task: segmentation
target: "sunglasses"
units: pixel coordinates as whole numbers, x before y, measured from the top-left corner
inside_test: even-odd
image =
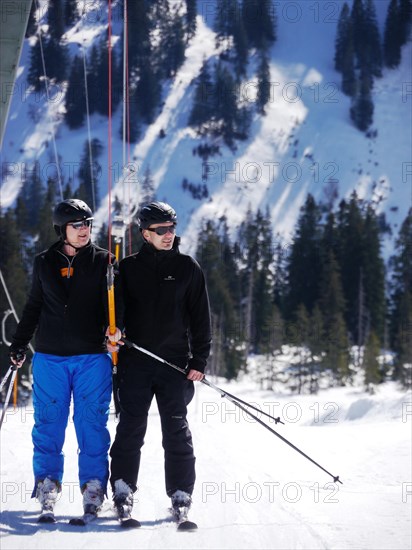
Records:
[[[155,232],[157,235],[162,236],[169,232],[172,234],[175,234],[175,231],[176,229],[174,225],[170,226],[163,226],[155,228],[147,228],[148,231]]]
[[[78,230],[84,227],[90,227],[92,224],[92,220],[83,220],[81,221],[69,223],[67,225],[71,226],[73,229]]]

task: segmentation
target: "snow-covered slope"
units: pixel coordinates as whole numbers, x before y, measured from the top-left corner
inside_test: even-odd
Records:
[[[209,159],[207,165],[209,198],[202,201],[194,199],[180,186],[184,178],[195,184],[203,183],[205,167],[192,150],[202,142],[187,126],[194,89],[193,83],[205,59],[216,57],[215,38],[211,28],[216,10],[215,2],[200,0],[197,32],[186,52],[186,60],[168,90],[161,113],[129,153],[135,171],[127,174],[126,183],[121,177],[125,154],[118,131],[122,114],[120,108],[113,117],[113,144],[112,153],[115,195],[126,202],[138,203],[141,196],[141,182],[146,169],[150,168],[159,198],[175,204],[179,210],[183,247],[192,253],[196,242],[196,229],[203,218],[216,218],[224,213],[234,230],[244,218],[248,208],[270,207],[274,233],[289,241],[299,209],[308,191],[320,200],[330,179],[338,181],[339,197],[348,196],[355,188],[361,197],[374,198],[380,211],[385,211],[395,233],[411,204],[410,192],[412,180],[411,156],[412,144],[411,119],[411,68],[412,48],[410,43],[404,47],[401,66],[394,71],[384,70],[383,77],[375,82],[373,96],[375,107],[373,130],[377,133],[371,138],[355,129],[349,118],[349,99],[340,92],[340,76],[333,69],[334,44],[338,17],[344,1],[318,2],[280,0],[275,3],[278,20],[278,39],[271,51],[271,97],[265,118],[255,115],[249,140],[239,143],[235,153],[222,145],[220,155]],[[61,156],[61,168],[65,181],[76,173],[87,136],[87,128],[71,133],[60,120],[65,90],[52,88],[49,102],[27,93],[28,44],[26,44],[4,141],[2,163],[10,169],[1,186],[1,205],[5,208],[14,202],[23,179],[23,172],[38,158],[43,177],[55,171],[56,154]],[[81,43],[87,50],[102,27],[91,13],[67,34],[73,53]],[[103,200],[97,215],[97,223],[107,220],[107,155],[103,155],[101,176],[98,183]],[[238,91],[239,99],[253,103],[256,84],[252,72],[255,61],[253,53],[250,61],[251,77],[243,82]],[[106,117],[92,116],[91,135],[106,143],[108,134]],[[389,0],[378,0],[375,4],[382,34]],[[387,241],[385,256],[391,251],[391,241]],[[115,32],[120,33],[120,23],[117,19]],[[158,137],[162,129],[165,137]],[[98,7],[100,15],[105,11]]]
[[[163,457],[159,419],[156,406],[151,408],[146,442],[143,450],[139,490],[135,497],[134,514],[142,523],[140,530],[128,531],[119,529],[108,500],[105,504],[101,519],[85,528],[71,527],[66,522],[81,511],[81,497],[77,482],[77,447],[72,421],[68,425],[65,447],[66,462],[62,495],[56,506],[57,525],[37,525],[38,503],[30,498],[32,489],[31,456],[32,448],[30,435],[33,419],[31,406],[8,411],[1,433],[1,506],[0,537],[2,550],[50,548],[54,550],[78,548],[107,550],[140,548],[149,549],[191,548],[208,549],[252,549],[409,550],[411,542],[412,480],[411,447],[412,395],[398,390],[391,382],[379,387],[375,395],[365,394],[359,387],[331,389],[314,396],[289,396],[279,387],[276,392],[256,391],[256,383],[246,377],[236,384],[212,380],[221,387],[284,421],[285,426],[266,419],[270,426],[334,475],[339,475],[343,484],[334,484],[332,478],[211,389],[199,383],[189,413],[197,460],[197,482],[191,516],[200,525],[197,533],[177,533],[168,518],[169,502],[164,490]],[[117,421],[111,415],[110,430],[113,437]]]

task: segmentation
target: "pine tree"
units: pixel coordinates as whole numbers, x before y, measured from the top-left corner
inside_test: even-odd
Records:
[[[325,352],[324,348],[323,331],[324,322],[322,313],[318,305],[316,304],[313,310],[312,314],[309,318],[309,327],[308,346],[310,353],[311,360],[308,366],[309,380],[309,394],[315,394],[319,389],[319,381],[324,373],[324,360]]]
[[[240,127],[239,111],[237,105],[235,81],[229,69],[224,64],[219,61],[215,67],[214,84],[214,120],[215,126],[214,131],[216,135],[221,135],[228,147],[234,149],[234,141],[245,129]]]
[[[332,372],[339,383],[343,384],[347,381],[349,374],[349,343],[347,337],[347,333],[346,324],[344,319],[345,305],[339,267],[332,249],[330,248],[322,269],[320,296],[319,303],[323,322],[322,333],[323,349],[325,356],[323,363],[324,368],[328,369]]]
[[[262,52],[259,66],[257,75],[258,81],[257,104],[257,109],[260,114],[264,115],[266,114],[265,109],[266,104],[270,101],[270,90],[271,86],[270,81],[270,70],[268,60],[265,52]]]
[[[87,87],[89,102],[89,113],[90,115],[94,114],[97,110],[97,106],[100,99],[101,92],[99,89],[99,81],[97,80],[98,76],[97,73],[99,65],[99,53],[97,45],[93,44],[90,50],[90,55],[89,53],[86,66],[87,76],[86,74],[87,82]],[[83,74],[84,76],[84,69]]]
[[[243,0],[242,9],[242,14],[243,22],[249,41],[249,47],[255,47],[258,49],[263,49],[269,46],[276,41],[276,29],[277,23],[274,8],[274,4],[269,0]]]
[[[55,43],[59,43],[65,31],[65,26],[64,17],[65,13],[64,6],[64,0],[49,0],[48,4],[47,17],[48,27],[50,36]]]
[[[368,206],[364,215],[363,244],[363,269],[365,292],[365,305],[370,317],[370,328],[382,342],[384,336],[386,313],[385,280],[385,269],[383,260],[381,254],[380,229],[377,216],[372,208]]]
[[[216,14],[214,24],[214,28],[216,32],[217,40],[217,44],[220,48],[224,47],[224,51],[221,53],[221,57],[230,61],[233,49],[236,56],[234,61],[235,65],[236,75],[245,75],[248,55],[248,40],[247,35],[241,15],[241,9],[238,0],[222,0],[219,4]]]
[[[88,96],[89,98],[89,113],[92,114],[96,112],[103,115],[107,116],[109,112],[109,60],[108,35],[106,31],[105,36],[95,45],[91,49],[90,56],[86,63]],[[119,70],[119,65],[116,50],[111,48],[111,64],[112,68],[111,109],[113,113],[122,99],[122,86],[123,80],[115,77]]]
[[[54,80],[58,83],[62,83],[66,78],[69,65],[69,58],[66,46],[58,41],[55,37],[51,36],[44,45],[44,50],[45,64],[47,77],[49,80]]]
[[[277,307],[274,306],[271,325],[271,332],[268,344],[263,350],[265,357],[264,364],[264,371],[260,371],[259,381],[261,385],[261,389],[265,389],[271,391],[275,391],[275,383],[282,378],[282,374],[277,363],[277,359],[282,353],[282,346],[284,339],[284,324],[283,319]]]
[[[133,85],[129,86],[129,99],[128,106],[129,112],[128,119],[129,121],[125,131],[126,139],[129,143],[136,143],[141,135],[141,130],[142,122],[140,110],[140,106],[138,102],[136,86],[134,83]],[[119,131],[120,131],[120,136],[123,136],[123,116],[122,119]]]
[[[210,121],[214,110],[214,95],[215,91],[213,85],[212,79],[210,74],[207,61],[204,60],[197,82],[194,94],[194,98],[192,108],[188,122],[191,127],[199,127],[200,131],[205,124]]]
[[[246,358],[251,351],[256,351],[256,335],[257,325],[255,319],[256,309],[254,306],[255,283],[257,274],[257,269],[259,258],[259,253],[257,244],[258,234],[258,230],[256,220],[253,216],[251,209],[248,209],[245,220],[240,226],[238,234],[238,240],[241,262],[240,272],[243,309],[242,316],[242,324],[245,328]]]
[[[354,51],[357,62],[357,68],[361,70],[367,68],[367,60],[366,58],[368,46],[366,42],[367,34],[366,28],[367,29],[365,9],[364,0],[353,0],[351,15],[352,25],[353,31]]]
[[[214,130],[216,135],[221,135],[229,147],[233,146],[235,127],[235,118],[237,109],[234,85],[234,80],[230,71],[219,61],[215,66],[214,77]]]
[[[233,34],[234,47],[236,56],[235,61],[234,60],[236,74],[238,77],[246,74],[247,65],[248,61],[248,43],[247,34],[244,26],[243,19],[239,15],[239,7],[237,7],[237,12],[234,23]]]
[[[27,80],[28,84],[32,86],[36,92],[40,91],[44,87],[43,81],[43,77],[44,73],[43,69],[40,42],[38,38],[31,47],[30,50],[30,58],[28,74]]]
[[[18,226],[20,231],[24,233],[24,232],[28,232],[30,225],[29,214],[26,203],[21,192],[16,199],[16,205],[14,211],[15,218],[17,226]]]
[[[366,3],[365,8],[365,25],[366,29],[365,46],[367,49],[365,56],[367,65],[369,70],[374,77],[382,77],[382,67],[383,63],[382,54],[382,48],[379,30],[377,21],[375,5],[374,4],[374,0],[365,0]]]
[[[32,170],[24,175],[25,177],[23,185],[23,194],[22,196],[29,215],[30,227],[30,232],[38,225],[41,206],[44,200],[44,189],[40,174],[40,166],[38,160],[33,165]]]
[[[383,381],[381,369],[378,358],[380,354],[380,344],[379,339],[373,331],[370,333],[366,343],[363,362],[364,374],[364,381],[367,388],[372,392],[373,390],[373,386],[379,384]]]
[[[362,131],[366,131],[371,125],[373,121],[374,106],[371,93],[373,81],[371,76],[367,71],[363,71],[360,77],[359,87],[357,93],[353,98],[350,113],[351,118],[357,128]]]
[[[412,0],[399,0],[399,12],[400,34],[400,40],[401,46],[407,43],[410,37],[411,32],[412,18]]]
[[[158,64],[158,73],[164,75],[165,78],[170,78],[174,76],[179,68],[182,64],[185,58],[185,38],[183,20],[179,13],[170,9],[168,1],[158,4],[155,12],[155,16],[158,23],[159,42],[159,46],[155,52],[153,57]],[[167,48],[163,47],[167,43]]]
[[[345,320],[350,334],[352,343],[357,343],[359,346],[364,344],[363,338],[359,341],[359,334],[364,335],[363,324],[360,328],[359,324],[364,322],[359,317],[359,311],[360,307],[359,300],[359,291],[361,284],[361,271],[363,264],[363,220],[361,211],[359,205],[357,194],[355,192],[351,195],[349,203],[343,200],[340,204],[338,215],[338,233],[339,245],[337,258],[340,270],[345,301],[346,303]]]
[[[402,300],[397,310],[398,318],[396,322],[397,328],[394,338],[396,354],[393,377],[395,380],[399,380],[405,388],[412,388],[412,334],[411,330],[412,322],[412,295],[408,290],[402,295]]]
[[[243,301],[246,305],[245,322],[247,329],[247,338],[250,349],[257,353],[265,353],[271,348],[272,328],[275,313],[273,301],[273,251],[272,246],[273,238],[269,213],[267,211],[265,216],[258,210],[254,218],[249,210],[246,221],[241,227],[239,233],[239,244],[244,253],[244,266],[242,270],[243,284]]]
[[[186,34],[189,40],[195,35],[197,26],[197,19],[196,21],[197,13],[197,0],[186,0]]]
[[[52,215],[55,204],[55,194],[56,182],[50,177],[47,183],[47,190],[44,199],[44,201],[40,209],[38,225],[37,229],[38,235],[36,246],[38,252],[42,251],[48,248],[51,244],[57,240],[57,237],[52,222]]]
[[[146,4],[146,0],[135,0],[127,2],[128,32],[128,45],[130,74],[129,79],[136,69],[143,66],[145,61],[148,62],[148,53],[150,53],[150,29],[149,10]],[[123,59],[123,51],[122,56]]]
[[[354,97],[356,93],[357,87],[357,82],[354,65],[354,52],[353,41],[350,35],[345,51],[343,55],[342,66],[342,79],[341,83],[343,92],[350,97]]]
[[[294,354],[292,362],[293,366],[291,370],[289,385],[291,390],[298,394],[302,394],[306,386],[310,384],[312,356],[309,345],[310,339],[310,316],[307,310],[303,304],[299,304],[297,309],[293,326],[289,325],[289,337],[292,336],[292,341],[295,345],[294,350]],[[292,334],[290,331],[292,328]]]
[[[80,128],[84,124],[86,111],[87,110],[85,89],[84,70],[84,66],[83,61],[80,57],[76,56],[73,61],[66,94],[65,99],[65,107],[66,111],[65,116],[65,121],[70,129],[75,129]]]
[[[161,95],[160,79],[148,62],[140,70],[136,87],[135,98],[138,116],[138,118],[136,122],[141,121],[146,124],[151,124],[154,120],[157,108],[159,104]]]
[[[145,171],[143,180],[141,188],[142,192],[142,199],[141,201],[142,205],[151,201],[155,200],[155,189],[154,182],[150,168],[148,165]]]
[[[352,22],[350,14],[350,10],[348,4],[345,2],[342,8],[339,18],[335,43],[335,55],[334,59],[335,63],[335,70],[339,72],[343,72],[345,64],[345,59],[349,41],[352,41]]]
[[[99,139],[93,138],[90,144],[86,141],[83,148],[83,154],[81,158],[78,175],[79,179],[79,187],[76,194],[77,198],[83,200],[95,211],[99,203],[98,181],[99,175],[101,171],[101,167],[97,161],[103,150],[103,146]]]
[[[11,296],[18,315],[20,315],[26,301],[29,282],[23,261],[24,257],[24,250],[23,252],[24,241],[16,221],[13,211],[10,210],[5,213],[2,212],[0,216],[0,238],[2,245],[0,248],[0,267],[7,284],[10,296]],[[1,310],[8,309],[9,305]],[[1,293],[2,298],[5,295]]]
[[[290,252],[288,260],[288,288],[289,290],[286,303],[289,318],[293,318],[299,305],[303,304],[310,315],[319,298],[319,275],[321,271],[321,258],[319,245],[321,236],[319,227],[320,217],[320,210],[312,195],[309,194],[305,202],[300,211],[300,215],[298,220],[293,243]]]
[[[288,290],[287,283],[287,269],[286,265],[287,259],[286,253],[281,241],[277,239],[277,244],[275,245],[273,261],[274,270],[273,301],[274,305],[279,311],[282,318],[286,318],[286,298]]]
[[[211,370],[215,374],[225,376],[229,379],[236,378],[241,366],[242,358],[241,346],[239,344],[241,337],[236,305],[229,282],[236,277],[236,272],[230,272],[230,279],[227,275],[234,265],[231,261],[232,255],[229,250],[230,246],[228,241],[227,230],[224,222],[222,235],[218,226],[212,222],[208,221],[200,234],[196,253],[196,257],[205,272],[211,306],[213,331],[213,349]]]
[[[410,209],[400,229],[398,237],[395,243],[395,253],[390,260],[390,265],[392,272],[392,277],[390,283],[390,301],[391,305],[390,318],[390,339],[392,347],[396,354],[396,358],[394,374],[394,378],[401,381],[406,387],[412,384],[411,376],[412,352],[412,340],[410,327],[412,326],[412,209]]]
[[[99,41],[96,51],[97,54],[96,59],[96,65],[93,65],[93,77],[90,76],[90,82],[93,78],[95,93],[94,102],[96,112],[107,116],[109,111],[109,92],[108,94],[109,71],[108,62],[109,56],[107,36]],[[115,64],[115,55],[113,50],[111,50],[112,54],[112,68]],[[114,104],[112,102],[112,109],[114,108]]]
[[[383,54],[385,65],[389,68],[395,68],[400,64],[401,58],[401,48],[402,32],[400,32],[399,23],[400,18],[399,11],[398,0],[391,0],[388,8],[385,26],[384,35]]]
[[[214,22],[214,29],[217,35],[218,42],[228,43],[228,38],[234,36],[235,23],[239,13],[239,7],[238,0],[221,0],[216,11],[216,14]]]
[[[66,0],[64,8],[64,23],[66,27],[72,27],[80,18],[78,11],[77,4],[77,0]]]

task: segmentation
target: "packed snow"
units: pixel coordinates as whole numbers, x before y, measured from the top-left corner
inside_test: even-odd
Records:
[[[377,387],[374,394],[366,393],[361,385],[321,390],[317,395],[295,395],[277,383],[271,390],[262,390],[253,375],[244,375],[238,382],[210,379],[214,384],[285,423],[276,423],[259,412],[254,414],[317,463],[318,467],[214,390],[201,383],[197,384],[195,397],[189,408],[189,418],[197,459],[197,480],[190,517],[200,525],[198,531],[189,533],[177,532],[168,510],[170,504],[164,489],[163,455],[159,417],[155,403],[151,408],[139,479],[139,489],[135,496],[134,515],[143,524],[139,530],[125,530],[120,527],[111,508],[111,491],[99,519],[86,527],[68,526],[69,519],[81,513],[82,502],[77,480],[77,447],[72,421],[69,422],[64,450],[66,459],[62,493],[56,507],[57,524],[38,525],[39,502],[30,498],[33,485],[31,466],[31,430],[34,416],[31,405],[8,410],[1,432],[1,549],[64,549],[81,548],[106,550],[135,548],[272,549],[406,550],[411,548],[412,483],[411,452],[412,395],[389,382]],[[117,421],[113,412],[108,423],[114,437]],[[342,484],[333,482],[332,476],[339,476]]]

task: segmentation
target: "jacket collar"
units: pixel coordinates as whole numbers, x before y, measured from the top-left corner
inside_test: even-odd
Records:
[[[159,250],[145,240],[141,249],[141,253],[146,254],[151,257],[161,259],[173,256],[180,253],[179,251],[180,237],[176,236],[173,245],[172,249],[168,250]]]
[[[58,251],[64,254],[63,249],[63,244],[61,240],[59,240],[51,245],[47,251],[47,254],[53,253],[57,251]],[[87,253],[92,249],[93,245],[91,241],[89,241],[89,243],[83,247],[79,249],[75,257],[80,256],[82,256]]]

